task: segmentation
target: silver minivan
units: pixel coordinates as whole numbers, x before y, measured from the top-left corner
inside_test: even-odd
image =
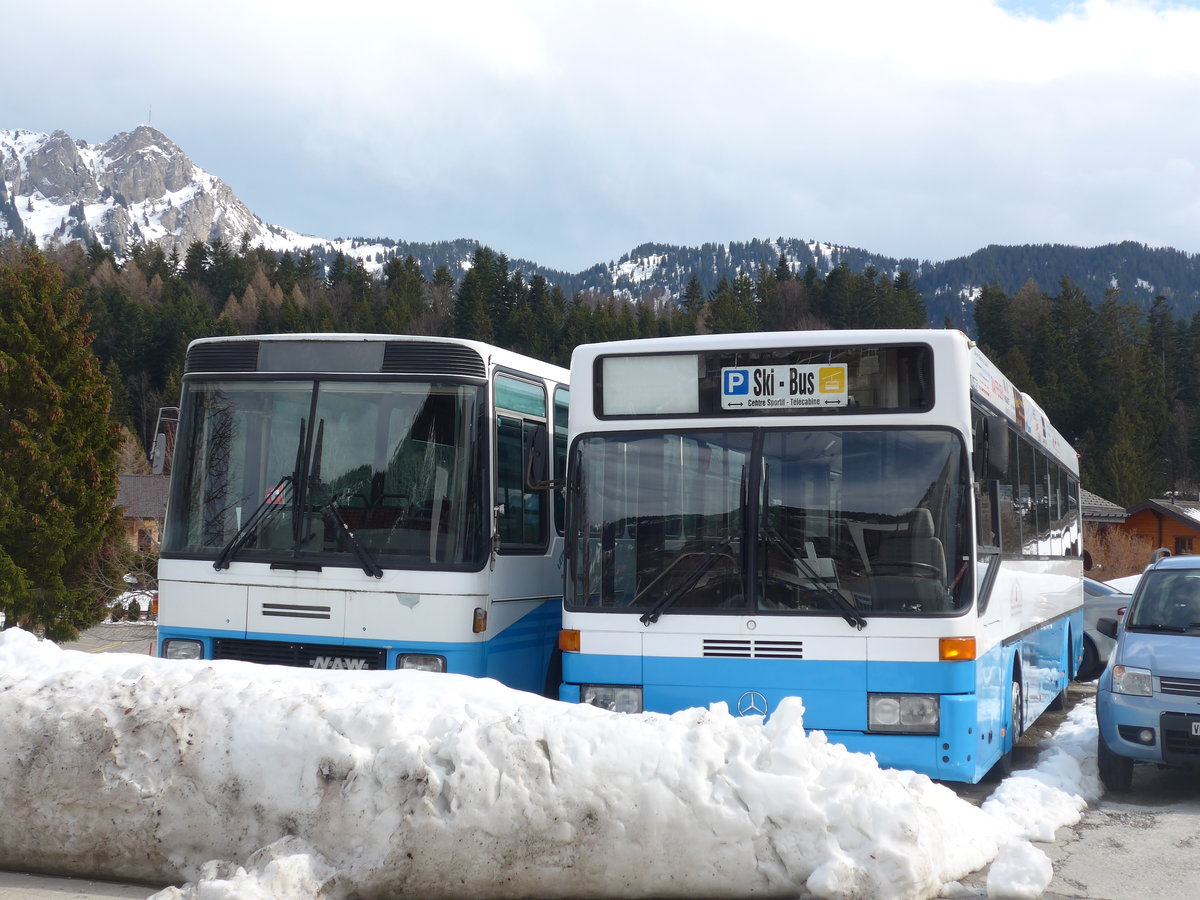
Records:
[[[1100,631],[1116,639],[1116,645],[1097,684],[1098,764],[1100,778],[1108,789],[1120,791],[1131,788],[1135,761],[1200,768],[1200,556],[1167,556],[1152,563],[1141,576],[1127,612],[1121,619],[1103,617],[1098,624]]]

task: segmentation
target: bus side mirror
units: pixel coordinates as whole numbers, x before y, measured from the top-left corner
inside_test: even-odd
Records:
[[[159,410],[155,428],[151,455],[152,473],[156,475],[161,475],[167,473],[170,455],[173,449],[174,438],[178,424],[179,416],[179,407],[163,407]]]
[[[996,480],[1004,478],[1008,474],[1009,462],[1009,442],[1007,421],[1001,416],[984,416],[980,425],[983,431],[982,439],[979,443],[982,451],[977,476],[986,480]]]
[[[546,490],[562,487],[561,481],[556,481],[549,477],[551,461],[549,431],[544,423],[538,423],[526,438],[525,454],[528,461],[526,476],[526,488],[530,490]]]
[[[160,475],[164,473],[165,465],[166,438],[165,433],[160,433],[155,436],[152,457],[152,473],[156,475]]]

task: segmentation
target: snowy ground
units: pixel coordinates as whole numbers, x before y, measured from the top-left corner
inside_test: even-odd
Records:
[[[0,867],[187,885],[156,893],[157,900],[309,900],[313,898],[720,897],[922,898],[975,895],[956,881],[989,865],[987,892],[991,898],[1038,898],[1052,879],[1050,860],[1029,841],[1048,841],[1101,794],[1094,761],[1096,731],[1093,704],[1078,704],[1032,770],[1016,773],[978,807],[919,774],[879,769],[874,760],[803,732],[801,702],[787,700],[769,721],[731,716],[722,705],[670,715],[623,715],[550,701],[482,680],[417,672],[318,672],[221,661],[166,661],[133,654],[69,652],[17,629],[0,633],[0,810]]]

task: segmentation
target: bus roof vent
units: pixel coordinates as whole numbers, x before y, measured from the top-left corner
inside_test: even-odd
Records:
[[[200,344],[191,348],[187,354],[185,364],[185,373],[200,372],[252,372],[258,369],[259,342],[255,341],[230,341]]]
[[[386,344],[382,372],[394,374],[447,374],[482,379],[486,377],[486,367],[480,355],[471,348],[453,344],[413,341],[395,341]]]

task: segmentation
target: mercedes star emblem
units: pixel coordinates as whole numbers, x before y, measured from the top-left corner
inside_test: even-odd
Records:
[[[758,715],[765,716],[768,710],[768,703],[764,695],[756,691],[746,691],[739,698],[737,704],[737,711],[740,716]]]

